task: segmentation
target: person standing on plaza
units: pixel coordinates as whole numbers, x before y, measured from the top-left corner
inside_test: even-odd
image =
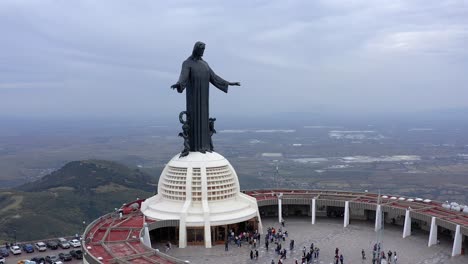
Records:
[[[340,263],[343,264],[344,258],[342,254],[340,256]]]
[[[168,241],[166,244],[166,248],[165,252],[168,252],[171,248],[171,243]]]
[[[254,254],[252,250],[250,252],[250,259],[253,260]]]
[[[362,256],[362,260],[365,260],[366,258],[364,249],[363,248],[361,252]]]
[[[225,242],[225,251],[228,251],[228,247],[229,243],[227,239]]]
[[[255,256],[256,260],[258,260],[259,254],[258,250],[256,248],[255,252]]]

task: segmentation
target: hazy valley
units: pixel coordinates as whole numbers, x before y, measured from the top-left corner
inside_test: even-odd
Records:
[[[219,122],[215,139],[216,150],[230,160],[237,172],[243,189],[268,188],[332,189],[376,192],[459,202],[465,204],[468,200],[468,126],[462,122],[446,123],[409,124],[404,122],[331,122],[306,121],[283,124],[274,120],[270,123],[260,124],[229,124]],[[49,236],[62,232],[77,232],[83,220],[89,221],[128,200],[151,195],[155,192],[159,175],[166,162],[181,150],[182,141],[176,136],[180,128],[177,123],[139,122],[104,122],[102,123],[76,124],[70,123],[40,124],[33,128],[25,129],[20,126],[11,126],[0,134],[0,178],[2,182],[1,200],[4,225],[3,238],[12,237],[11,229],[27,226],[31,219],[41,219],[42,215],[47,215],[42,221],[57,221],[58,228],[27,235],[18,233],[19,238],[28,240],[40,236]],[[54,172],[69,162],[78,160],[106,160],[115,161],[130,168],[115,164],[109,165],[115,173],[103,174],[105,179],[95,186],[79,185],[77,180],[61,181],[59,176],[94,178],[88,170],[64,174],[63,168],[58,174]],[[131,185],[119,183],[122,179],[130,176],[136,170],[145,175],[139,184]],[[31,210],[37,201],[46,201],[47,209]],[[84,191],[93,194],[83,200],[81,196]],[[41,184],[41,177],[48,174],[45,186]]]

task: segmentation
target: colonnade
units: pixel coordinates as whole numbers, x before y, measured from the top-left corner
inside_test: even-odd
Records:
[[[462,235],[460,229],[460,225],[456,225],[452,251],[451,255],[454,256],[460,255],[462,252]],[[428,247],[432,246],[437,244],[437,230],[436,217],[432,217],[431,220],[430,235],[429,233]],[[405,238],[411,236],[411,216],[410,209],[406,209],[405,213],[405,217],[402,237]],[[376,232],[382,229],[382,208],[380,204],[377,204],[376,207],[375,228],[374,228]],[[345,201],[344,208],[344,214],[343,225],[345,229],[350,223],[350,214],[349,201]],[[316,220],[316,198],[312,198],[311,205],[311,224],[315,226]],[[282,193],[278,195],[278,221],[280,224],[283,219],[282,216],[282,203],[283,197]]]

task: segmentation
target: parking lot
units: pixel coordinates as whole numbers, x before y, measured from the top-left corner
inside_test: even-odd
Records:
[[[44,257],[44,258],[49,255],[57,255],[57,257],[59,253],[68,253],[72,250],[76,250],[80,249],[81,251],[81,247],[78,248],[60,249],[53,250],[49,248],[46,251],[42,252],[38,252],[36,249],[35,252],[31,253],[22,252],[21,254],[17,255],[10,254],[8,257],[5,257],[5,264],[16,264],[19,262],[17,261],[25,260],[29,260],[34,257]],[[82,263],[82,260],[78,260],[74,259],[73,260],[65,262],[65,263],[70,264],[75,264]]]

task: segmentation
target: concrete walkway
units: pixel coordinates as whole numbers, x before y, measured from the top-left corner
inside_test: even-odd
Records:
[[[374,232],[374,224],[369,222],[352,221],[347,228],[343,228],[343,219],[317,218],[316,225],[311,225],[310,218],[285,218],[286,226],[282,229],[288,231],[289,237],[281,244],[287,251],[287,259],[282,263],[293,263],[296,257],[299,264],[302,254],[302,247],[309,249],[311,243],[320,248],[320,258],[318,263],[328,264],[333,262],[335,248],[338,247],[343,255],[345,264],[354,263],[372,263],[372,248],[377,238],[377,233]],[[383,248],[386,253],[390,250],[397,252],[399,264],[434,264],[438,263],[451,264],[468,264],[468,256],[450,257],[452,246],[451,241],[442,239],[441,244],[427,248],[428,233],[415,231],[410,237],[402,239],[402,227],[386,225],[383,232]],[[265,263],[270,264],[272,259],[278,263],[278,257],[274,250],[275,244],[270,244],[268,252],[265,248],[263,236],[257,249],[260,255],[258,260],[250,260],[250,249],[248,243],[243,243],[241,249],[231,243],[228,251],[224,251],[224,245],[217,245],[210,249],[198,246],[190,246],[184,249],[173,248],[167,253],[179,258],[188,260],[192,263],[197,264],[205,263],[209,264],[246,263]],[[263,218],[264,231],[269,227],[280,228],[276,218]],[[295,240],[295,248],[291,253],[289,249],[290,238]],[[361,249],[365,250],[367,258],[366,262],[361,261]],[[164,245],[156,245],[160,250],[164,253]]]

